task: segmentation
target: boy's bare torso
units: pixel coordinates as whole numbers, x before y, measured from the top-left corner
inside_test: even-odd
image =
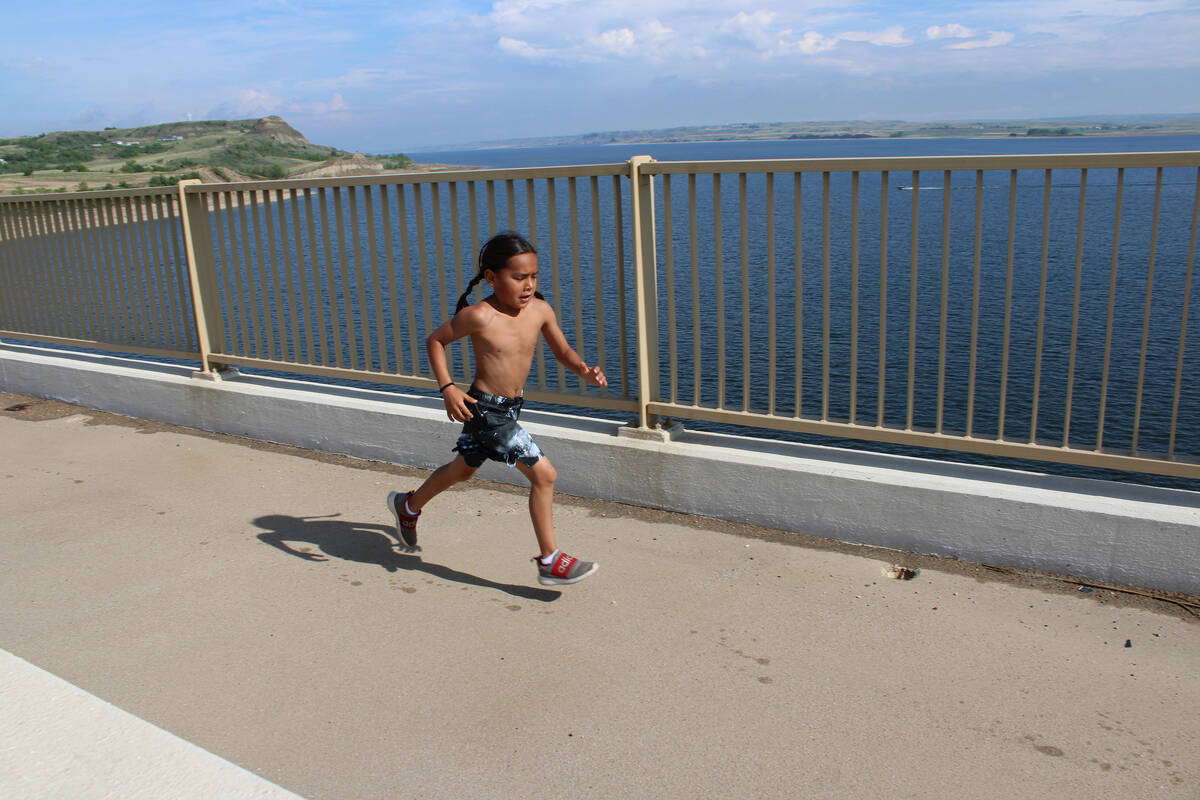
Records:
[[[463,310],[469,320],[470,339],[476,361],[474,379],[474,384],[479,390],[508,397],[519,396],[529,374],[538,338],[547,320],[554,320],[553,311],[547,302],[536,298],[515,313],[502,311],[494,296]]]

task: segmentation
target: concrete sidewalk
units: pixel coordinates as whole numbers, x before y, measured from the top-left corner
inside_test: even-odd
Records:
[[[924,559],[911,582],[884,578],[885,560],[804,539],[747,530],[612,504],[562,498],[555,511],[559,540],[571,552],[603,564],[597,576],[561,591],[537,585],[524,493],[480,482],[442,496],[421,517],[422,554],[397,553],[383,500],[390,489],[412,487],[425,473],[204,435],[90,414],[27,421],[18,410],[0,417],[0,648],[151,724],[249,772],[307,798],[617,797],[1188,798],[1200,797],[1200,628],[1192,611],[1167,603],[1124,603],[1110,591],[1080,592],[1048,578],[1045,589],[975,577],[971,569]],[[81,765],[78,797],[176,797],[169,784],[125,794],[80,756],[123,742],[109,730],[82,724],[56,741],[64,763]],[[35,758],[0,760],[0,797],[38,797]],[[6,681],[0,711],[9,727],[31,705]],[[156,753],[138,752],[146,764],[163,764]]]

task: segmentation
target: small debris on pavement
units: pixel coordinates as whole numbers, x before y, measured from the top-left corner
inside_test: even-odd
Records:
[[[917,570],[899,565],[893,564],[883,569],[883,574],[889,578],[901,580],[911,580],[916,576]]]

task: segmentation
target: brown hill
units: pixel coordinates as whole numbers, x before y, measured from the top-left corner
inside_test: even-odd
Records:
[[[297,178],[340,177],[380,174],[384,168],[382,162],[370,159],[361,153],[355,153],[349,156],[333,158],[309,168],[293,173],[290,177]]]
[[[272,115],[257,120],[249,132],[253,134],[265,135],[279,142],[288,144],[309,145],[310,143],[302,134],[277,115]]]

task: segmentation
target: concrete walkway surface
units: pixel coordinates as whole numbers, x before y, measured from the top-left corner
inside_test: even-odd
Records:
[[[530,559],[536,550],[522,492],[494,484],[472,483],[436,498],[420,519],[421,553],[398,552],[384,500],[389,490],[415,486],[423,471],[326,457],[88,412],[37,416],[38,400],[22,405],[7,394],[0,418],[0,647],[17,657],[0,660],[0,798],[190,798],[169,759],[187,749],[195,782],[241,776],[244,788],[207,792],[210,797],[268,797],[285,790],[309,798],[1060,798],[1200,798],[1200,626],[1190,602],[1125,601],[1121,594],[1044,579],[1043,586],[989,579],[990,570],[818,544],[804,537],[774,534],[613,504],[559,497],[555,525],[565,550],[603,564],[597,576],[562,589],[538,586]],[[147,723],[118,729],[85,711],[101,700]],[[75,686],[46,708],[32,684],[54,680],[41,670]],[[143,770],[144,784],[125,792],[105,758]],[[894,559],[921,567],[913,580],[890,580],[882,571]],[[45,764],[73,778],[69,796],[46,784]],[[76,720],[43,735],[49,717]]]

